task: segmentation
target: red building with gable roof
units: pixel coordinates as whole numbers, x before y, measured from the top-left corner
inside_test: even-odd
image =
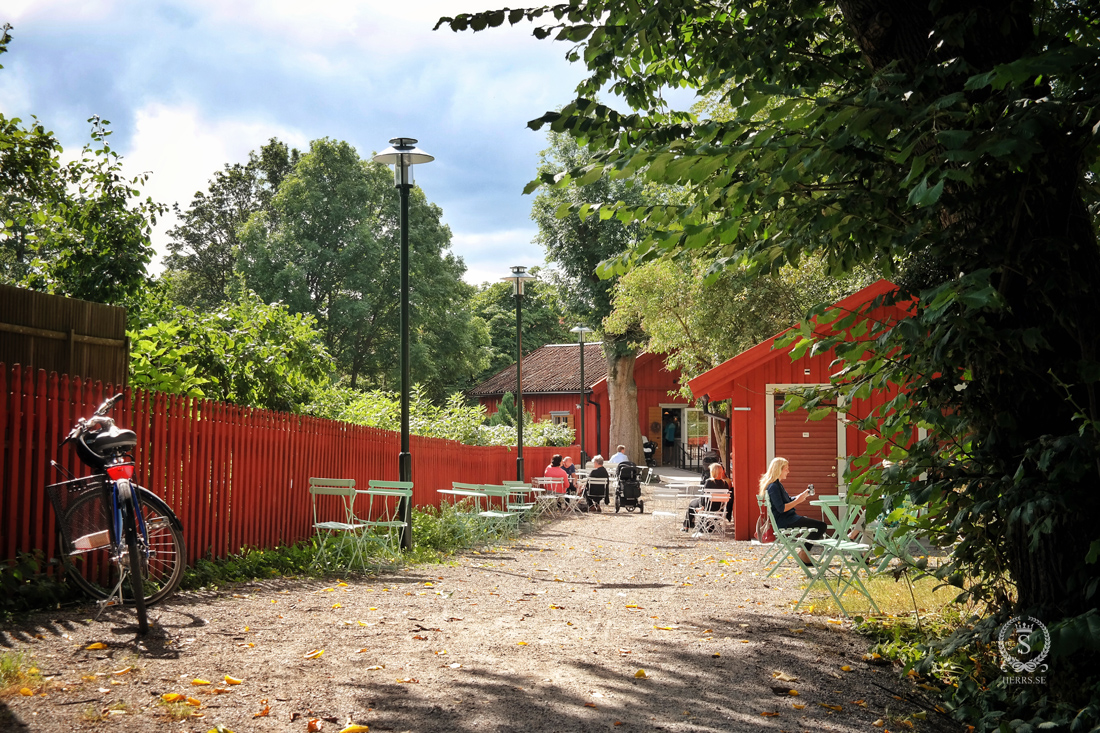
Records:
[[[693,408],[679,395],[672,396],[680,386],[679,370],[668,370],[660,355],[644,352],[636,358],[634,376],[637,387],[638,412],[641,434],[658,444],[657,459],[661,464],[661,433],[665,424],[675,418],[681,427],[676,450],[696,459],[700,448],[707,441],[706,422],[700,410]],[[524,356],[522,368],[524,408],[538,420],[551,420],[564,423],[575,430],[578,442],[580,438],[580,343],[545,345]],[[608,457],[615,452],[615,446],[609,446],[610,405],[607,388],[607,365],[600,342],[584,344],[584,381],[588,399],[585,414],[585,451],[590,458],[598,453]],[[496,413],[504,393],[515,393],[516,373],[514,364],[466,392],[485,405],[489,414]],[[644,465],[644,456],[629,456],[638,465]]]
[[[775,349],[775,344],[783,332],[741,353],[690,381],[689,386],[697,398],[707,395],[712,402],[730,399],[732,408],[729,439],[731,478],[735,487],[734,514],[736,539],[749,540],[759,512],[756,498],[759,480],[773,456],[781,456],[790,460],[790,474],[784,484],[792,496],[812,482],[818,495],[845,493],[842,477],[849,457],[861,455],[866,449],[866,434],[847,423],[846,416],[865,417],[876,407],[891,398],[892,394],[874,393],[870,398],[855,400],[845,412],[816,421],[809,421],[807,411],[779,412],[788,390],[817,384],[828,384],[836,353],[832,350],[791,360],[792,346]],[[893,283],[881,280],[831,306],[843,310],[855,309],[894,289]],[[897,307],[882,307],[872,313],[878,318],[896,321],[907,317],[906,311]],[[800,514],[820,519],[819,509],[806,503],[798,509]],[[827,325],[818,329],[827,332]]]

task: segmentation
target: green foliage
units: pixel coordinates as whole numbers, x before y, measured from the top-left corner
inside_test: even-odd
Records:
[[[838,398],[850,404],[882,389],[891,399],[859,428],[871,433],[868,455],[850,466],[849,488],[873,493],[869,513],[902,496],[926,507],[920,526],[937,544],[955,548],[941,575],[990,607],[990,617],[959,631],[939,652],[986,649],[1008,616],[1027,613],[1048,623],[1052,638],[1050,686],[1040,691],[1020,686],[994,695],[977,679],[962,680],[952,694],[955,714],[984,729],[1066,726],[1084,731],[1098,724],[1100,625],[1091,621],[1100,587],[1098,516],[1100,512],[1099,312],[1094,294],[1100,271],[1095,217],[1100,156],[1095,126],[1100,100],[1096,4],[1068,2],[809,3],[798,1],[713,3],[673,0],[646,7],[609,0],[479,14],[442,20],[458,31],[535,20],[535,36],[571,41],[569,56],[589,69],[574,101],[530,124],[570,135],[593,151],[592,160],[559,176],[544,170],[528,190],[637,178],[678,191],[667,204],[573,202],[561,212],[642,225],[637,245],[605,262],[604,274],[619,273],[640,262],[697,253],[714,268],[769,273],[818,257],[829,275],[840,276],[864,265],[899,283],[899,292],[854,313],[814,311],[823,327],[804,323],[794,353],[838,353],[836,389],[806,401],[811,412]],[[672,109],[664,92],[668,87],[686,87],[721,103],[721,114]],[[879,317],[894,302],[913,316],[900,322]],[[629,111],[598,103],[596,93],[616,95]]]
[[[270,549],[242,548],[240,552],[217,560],[202,558],[186,569],[180,587],[184,590],[193,590],[201,588],[276,577],[311,576],[311,565],[315,556],[315,550],[309,541],[290,546],[277,546]]]
[[[85,145],[78,160],[61,164],[62,147],[40,123],[24,129],[19,119],[0,116],[0,280],[28,288],[93,301],[123,305],[146,284],[146,267],[154,254],[149,239],[153,222],[165,208],[149,199],[136,200],[147,177],[146,173],[129,180],[122,175],[121,157],[110,148],[108,123],[92,117],[91,143]]]
[[[386,166],[360,159],[354,148],[344,142],[321,139],[313,142],[280,182],[268,206],[255,212],[237,234],[241,242],[236,263],[246,285],[267,300],[282,302],[293,312],[313,315],[339,372],[346,376],[350,388],[399,382],[399,197]],[[441,221],[442,211],[414,187],[409,197],[411,373],[438,400],[457,387],[465,386],[484,369],[488,334],[484,324],[466,306],[474,290],[460,280],[466,265],[449,251],[451,232]]]
[[[21,552],[13,559],[0,564],[0,619],[10,619],[12,615],[70,600],[75,594],[80,593],[53,575],[48,575],[44,572],[46,565],[44,553],[37,549],[29,553]]]
[[[874,277],[861,273],[842,279],[833,279],[826,276],[819,258],[809,258],[799,268],[785,267],[773,275],[758,278],[740,270],[711,272],[706,259],[688,257],[653,261],[634,268],[616,281],[614,292],[614,310],[604,323],[606,333],[623,333],[640,326],[645,335],[644,345],[647,350],[665,355],[666,365],[681,370],[684,396],[691,397],[687,381],[799,321],[806,312],[817,303],[835,301],[868,284]]]
[[[516,305],[511,283],[483,283],[471,300],[471,310],[487,324],[490,341],[488,363],[478,379],[485,379],[516,362]],[[559,300],[557,286],[540,280],[526,282],[521,311],[524,353],[529,353],[546,344],[571,342],[576,339],[568,330],[579,316],[567,314]],[[542,268],[535,267],[528,271],[538,277]]]
[[[171,314],[149,310],[144,316],[158,319],[130,333],[131,345],[130,378],[133,386],[269,409],[298,411],[328,385],[327,354],[311,315],[291,314],[284,304],[266,305],[255,293],[243,292],[237,300],[212,311],[196,311],[181,307],[171,308]]]
[[[516,432],[514,427],[485,425],[485,408],[480,405],[469,405],[460,393],[452,394],[442,406],[432,402],[421,385],[414,385],[410,398],[410,432],[417,435],[453,440],[469,445],[515,445]],[[306,410],[312,415],[393,431],[400,431],[400,394],[379,390],[359,392],[345,388],[332,388],[321,394]],[[574,431],[564,426],[554,426],[551,421],[532,422],[530,414],[525,412],[524,443],[530,446],[557,445],[572,445]]]
[[[515,427],[517,424],[517,406],[513,392],[507,392],[501,398],[497,411],[489,417],[488,422],[489,426],[502,426],[500,425]],[[525,415],[525,419],[529,416]]]

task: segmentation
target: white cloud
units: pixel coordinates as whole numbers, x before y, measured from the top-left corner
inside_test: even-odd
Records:
[[[134,131],[128,150],[123,151],[125,172],[131,177],[145,171],[151,172],[148,182],[142,189],[143,194],[168,205],[178,202],[185,210],[196,192],[207,188],[208,180],[227,163],[245,161],[249,153],[274,136],[294,147],[308,148],[308,139],[297,130],[287,128],[272,121],[243,119],[215,120],[207,118],[194,106],[154,103],[139,109],[135,116]],[[159,256],[152,269],[160,271],[159,258],[167,252],[167,231],[175,225],[176,217],[170,213],[158,221],[153,240]]]
[[[496,282],[509,273],[509,266],[516,265],[536,266],[542,264],[544,256],[541,248],[532,242],[537,230],[532,229],[512,229],[484,232],[454,232],[452,238],[452,251],[463,257],[468,269],[463,278],[469,284],[479,285],[485,282]]]

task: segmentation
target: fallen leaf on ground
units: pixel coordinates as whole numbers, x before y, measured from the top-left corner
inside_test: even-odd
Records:
[[[343,608],[342,604],[338,603],[334,604],[332,606],[333,609]]]
[[[321,657],[325,651],[322,649],[318,649],[310,652],[306,654],[304,658],[309,659],[313,659]]]
[[[309,720],[307,726],[307,733],[318,733],[322,728],[323,723],[319,720],[314,718]]]
[[[849,672],[851,671],[851,667],[847,665],[843,665],[840,669],[845,672]]]
[[[244,681],[241,679],[235,678],[225,674],[224,679],[225,683],[229,685],[239,685]]]
[[[201,707],[202,701],[196,698],[188,697],[186,699],[187,704],[196,707]]]
[[[784,672],[776,670],[778,671],[773,672],[773,677],[780,681],[797,681],[799,678],[796,676],[790,675]]]
[[[801,710],[805,708],[807,706],[804,704],[798,704],[794,703],[796,704],[792,704],[793,709]]]
[[[594,703],[590,702],[587,702],[584,704],[586,708],[587,707],[595,708],[598,706]]]
[[[528,645],[528,643],[523,641],[519,642],[517,642],[517,645],[524,645],[522,646]]]
[[[196,678],[191,681],[192,685],[200,686],[213,684],[210,681],[202,679]]]
[[[644,669],[640,669],[633,675],[637,678],[643,679],[648,678],[648,675]]]
[[[878,719],[871,724],[875,727],[883,727],[885,724],[884,720],[880,719]]]
[[[354,724],[350,724],[338,732],[340,733],[368,733],[369,727],[365,725]]]
[[[269,706],[265,705],[261,710],[253,715],[253,718],[266,717],[270,714],[270,710]]]
[[[111,672],[111,674],[116,675],[123,675],[133,670],[132,666],[127,666],[127,667]]]
[[[760,715],[766,717],[775,717],[779,715],[779,713],[777,712],[770,712],[764,711],[766,712],[761,712]]]
[[[385,669],[385,665],[375,665],[367,668],[367,670],[378,670]]]
[[[161,699],[166,702],[175,702],[180,701],[185,699],[185,696],[179,693],[166,693],[161,695]]]
[[[418,683],[419,681],[418,679],[409,677],[411,678],[398,678],[396,681],[399,683],[406,683],[404,684],[413,683]]]
[[[817,703],[821,706],[828,709],[836,711],[842,711],[842,706],[838,705],[833,705],[822,703]]]
[[[33,696],[33,690],[27,687],[20,688],[20,694],[24,696]]]
[[[101,650],[107,648],[106,644],[100,642],[96,642],[91,644],[86,647],[87,650]]]
[[[788,694],[792,696],[798,696],[801,694],[796,690],[792,689],[788,691]]]

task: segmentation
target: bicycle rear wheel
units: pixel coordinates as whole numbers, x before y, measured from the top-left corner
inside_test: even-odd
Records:
[[[129,571],[127,575],[138,620],[139,634],[148,633],[148,621],[143,581],[146,571],[144,540],[138,518],[139,504],[134,487],[127,481],[120,481],[118,495],[123,531],[127,553],[124,559]]]
[[[161,499],[142,487],[133,486],[140,496],[140,504],[145,524],[149,554],[144,563],[145,573],[142,579],[142,592],[147,606],[160,602],[175,591],[182,579],[186,558],[185,544],[182,533],[171,517],[171,511]],[[88,551],[75,552],[60,539],[62,563],[69,578],[90,596],[97,599],[105,599],[118,582],[120,553],[128,552],[124,536],[122,546],[116,549],[109,545]],[[69,518],[87,510],[86,502],[97,501],[96,497],[90,496],[79,500],[70,507],[62,521],[68,522]],[[123,583],[122,592],[124,602],[133,603],[134,590],[129,578]]]

